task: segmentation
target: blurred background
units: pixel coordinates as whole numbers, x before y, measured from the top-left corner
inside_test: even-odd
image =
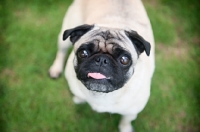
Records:
[[[69,90],[67,82],[63,75],[56,80],[49,79],[48,70],[54,59],[57,48],[57,37],[61,27],[63,17],[68,7],[72,1],[64,0],[47,0],[43,1],[39,0],[1,0],[0,3],[0,132],[117,132],[120,115],[105,113],[100,114],[92,111],[88,104],[75,105],[72,100],[72,95]],[[144,4],[152,24],[156,43],[156,68],[152,83],[151,94],[150,100],[144,110],[139,114],[137,119],[132,123],[137,132],[200,132],[200,24],[200,0],[143,0]]]

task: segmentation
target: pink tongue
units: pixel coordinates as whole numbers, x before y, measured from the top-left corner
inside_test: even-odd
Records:
[[[88,77],[91,77],[95,79],[105,79],[107,77],[103,75],[104,74],[98,73],[88,73]]]

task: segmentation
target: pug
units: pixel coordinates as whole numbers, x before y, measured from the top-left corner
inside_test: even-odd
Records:
[[[154,41],[153,34],[150,22],[143,5],[140,0],[75,0],[69,8],[64,18],[62,28],[58,38],[58,49],[56,57],[52,65],[49,70],[49,73],[52,78],[58,78],[62,71],[67,51],[70,46],[73,45],[73,49],[68,59],[65,70],[65,76],[68,82],[70,89],[74,96],[73,99],[76,104],[86,102],[90,105],[92,109],[98,112],[102,112],[117,113],[123,115],[119,125],[120,132],[133,132],[134,130],[131,123],[144,108],[150,96],[150,87],[155,65],[154,62]]]

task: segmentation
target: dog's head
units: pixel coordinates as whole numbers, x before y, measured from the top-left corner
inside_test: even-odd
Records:
[[[108,93],[123,87],[126,82],[130,79],[134,72],[134,67],[140,54],[145,51],[149,57],[150,51],[150,44],[134,31],[131,30],[127,31],[120,29],[112,29],[104,27],[99,27],[95,25],[82,25],[72,29],[66,30],[63,35],[63,40],[67,39],[69,36],[71,41],[74,45],[75,58],[74,59],[74,68],[78,79],[90,90],[100,92]]]

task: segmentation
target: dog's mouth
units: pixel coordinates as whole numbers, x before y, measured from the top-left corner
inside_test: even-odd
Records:
[[[120,84],[118,85],[117,83],[119,82],[112,76],[110,76],[105,73],[100,72],[90,71],[91,72],[86,72],[85,76],[83,76],[85,77],[79,80],[85,85],[85,86],[88,90],[93,91],[105,93],[108,93],[118,89],[122,87],[121,86]]]
[[[90,72],[92,73],[88,73],[87,76],[88,78],[92,78],[97,80],[108,79],[110,78],[108,77],[107,77],[104,75],[100,73],[94,72]]]

